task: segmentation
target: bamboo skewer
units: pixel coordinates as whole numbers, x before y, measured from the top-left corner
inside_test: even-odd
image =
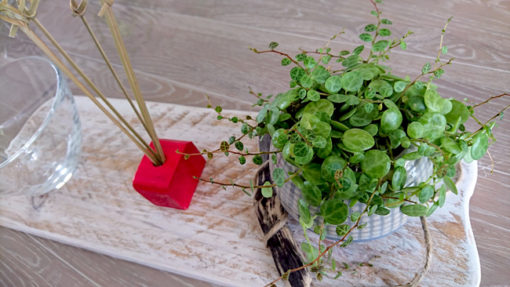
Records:
[[[149,145],[143,139],[127,122],[120,114],[104,95],[97,87],[88,76],[84,73],[69,55],[60,45],[49,32],[40,22],[37,18],[34,18],[33,21],[36,25],[43,33],[53,45],[66,60],[80,76],[84,79],[86,83],[99,97],[114,114],[120,121],[142,144],[145,148],[150,149]]]
[[[83,0],[78,6],[75,0],[70,0],[70,7],[73,12],[73,16],[79,16],[81,20],[95,44],[102,57],[113,76],[126,99],[133,110],[137,117],[147,131],[147,127],[144,120],[137,109],[127,91],[110,61],[106,54],[106,53],[92,29],[87,20],[84,14],[86,10],[88,0]]]
[[[26,26],[19,26],[22,31],[54,62],[66,75],[69,78],[84,92],[86,96],[87,96],[100,108],[102,112],[106,114],[114,123],[118,127],[146,154],[151,160],[156,161],[156,159],[153,154],[142,145],[104,106],[97,100],[94,96],[76,77],[67,67],[47,46],[35,33]]]
[[[140,90],[125,47],[119,32],[118,25],[111,9],[112,0],[102,0],[103,5],[99,15],[104,15],[111,32],[129,82],[139,109],[136,108],[98,40],[84,16],[88,0],[83,0],[78,6],[75,0],[70,0],[70,5],[75,15],[79,15],[105,62],[132,108],[153,142],[156,150],[150,147],[144,140],[113,106],[104,95],[84,72],[79,67],[53,37],[36,17],[39,0],[28,0],[31,6],[27,9],[26,0],[18,0],[18,8],[9,5],[6,0],[1,0],[0,5],[0,19],[11,24],[9,36],[14,37],[18,29],[27,35],[55,64],[70,79],[85,93],[102,112],[134,142],[156,166],[164,163],[165,157],[159,141],[151,118]],[[81,77],[86,84],[82,83],[64,63],[34,31],[27,25],[30,21],[34,22],[44,35],[60,54]],[[106,107],[85,86],[88,85],[103,102]]]
[[[161,157],[163,163],[165,160],[165,156],[155,131],[153,123],[142,95],[131,64],[117,24],[116,19],[111,8],[113,4],[113,0],[100,0],[103,4],[99,13],[100,17],[104,16],[109,27],[115,43],[117,50],[122,62],[133,93],[139,107],[148,129],[147,130],[158,153]]]

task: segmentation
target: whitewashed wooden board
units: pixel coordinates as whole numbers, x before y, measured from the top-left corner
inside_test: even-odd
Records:
[[[198,186],[190,208],[184,211],[153,206],[131,188],[131,180],[142,155],[87,98],[76,97],[82,122],[84,143],[81,162],[73,177],[62,189],[49,193],[41,207],[34,210],[28,197],[23,195],[0,197],[0,225],[108,255],[223,286],[261,286],[278,277],[270,252],[265,248],[251,199],[239,190],[225,190],[213,185],[202,183]],[[477,286],[480,279],[478,255],[469,222],[468,205],[476,179],[476,165],[470,165],[460,185],[460,196],[448,198],[447,207],[429,219],[435,248],[431,269],[422,286]],[[354,268],[345,271],[340,281],[325,280],[315,286],[347,285],[380,286],[406,283],[422,264],[424,250],[421,227],[418,220],[411,220],[406,226],[390,236],[369,243],[356,243],[335,251],[336,261],[350,263]],[[220,141],[238,133],[238,129],[224,121],[217,121],[215,111],[160,103],[148,103],[160,137],[194,141],[198,148],[216,148]],[[208,162],[203,175],[222,181],[234,180],[247,183],[257,169],[254,165],[240,166],[235,157],[219,156]],[[129,111],[129,107],[124,100],[113,100],[114,105],[134,124],[137,120]],[[373,266],[355,267],[356,263],[369,261]],[[295,222],[292,227],[297,237],[302,233]],[[248,115],[247,112],[227,111],[226,114]],[[257,142],[253,141],[247,145],[252,150],[256,149]]]

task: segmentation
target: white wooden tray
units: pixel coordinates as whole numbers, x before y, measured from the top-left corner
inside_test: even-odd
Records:
[[[115,257],[224,286],[261,286],[278,277],[270,252],[265,248],[251,199],[239,190],[227,189],[204,183],[199,184],[190,208],[184,211],[154,206],[139,195],[131,186],[131,180],[142,155],[87,98],[76,97],[83,128],[83,148],[81,162],[72,179],[62,189],[49,193],[40,208],[34,209],[29,198],[23,195],[0,196],[0,225]],[[434,247],[432,266],[422,286],[478,286],[480,278],[479,260],[469,221],[468,206],[476,181],[476,163],[464,168],[463,178],[459,185],[460,196],[449,196],[446,208],[438,211],[429,219]],[[394,234],[370,243],[356,243],[335,251],[336,260],[352,265],[337,282],[327,278],[315,286],[349,285],[354,286],[380,286],[406,283],[423,264],[423,237],[419,220],[412,218],[409,223]],[[239,129],[224,121],[217,121],[213,110],[150,102],[148,105],[161,138],[188,140],[194,141],[198,148],[216,148],[220,141],[239,133]],[[217,156],[206,165],[203,176],[225,182],[231,179],[247,183],[257,169],[254,165],[240,166],[236,157]],[[113,104],[134,124],[136,120],[128,105],[124,100],[112,100]],[[301,230],[294,222],[291,226],[299,241]],[[243,116],[248,112],[228,111],[224,114]],[[247,144],[251,150],[256,150],[257,142]],[[359,262],[369,262],[373,266],[359,266]]]

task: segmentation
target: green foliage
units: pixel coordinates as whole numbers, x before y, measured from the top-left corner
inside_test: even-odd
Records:
[[[464,130],[464,124],[473,113],[462,101],[443,98],[431,81],[444,72],[439,62],[424,64],[418,78],[431,75],[429,82],[414,81],[394,75],[379,62],[387,60],[387,53],[395,47],[407,48],[404,40],[411,32],[400,39],[390,41],[392,34],[387,25],[392,22],[383,18],[376,24],[367,24],[359,37],[362,42],[370,43],[368,59],[363,58],[364,45],[357,46],[352,52],[343,50],[335,55],[329,48],[318,49],[320,56],[304,52],[296,56],[295,61],[303,64],[290,68],[291,89],[264,103],[257,117],[257,135],[271,134],[274,147],[281,151],[284,159],[297,167],[301,173],[291,179],[302,191],[305,205],[300,205],[303,218],[301,224],[310,227],[314,224],[310,221],[313,216],[321,216],[325,223],[337,225],[337,233],[342,234],[348,229],[343,223],[348,215],[347,200],[359,201],[368,204],[367,214],[388,215],[391,208],[399,207],[402,212],[410,216],[428,215],[444,204],[447,190],[458,193],[451,178],[455,173],[455,166],[461,159],[474,160],[479,159],[487,152],[492,126],[487,126],[472,134]],[[434,173],[427,181],[411,187],[405,187],[408,175],[404,165],[406,161],[419,159],[426,156],[434,165]],[[284,185],[286,174],[282,169],[275,169],[273,173],[274,183],[279,186]],[[336,57],[341,69],[337,70],[324,66]],[[309,206],[319,207],[320,212],[316,214],[303,210]],[[243,147],[236,142],[230,143],[226,142],[222,146],[226,148],[233,144],[239,151]],[[285,66],[293,64],[292,58],[284,57],[281,63]],[[415,150],[399,157],[403,150],[413,145]],[[245,126],[242,134],[250,133],[250,129]],[[441,182],[445,184],[431,184]]]
[[[444,68],[451,61],[443,62],[439,57],[418,69],[414,81],[408,76],[402,76],[382,63],[388,60],[391,50],[399,47],[405,51],[407,47],[406,39],[412,32],[395,39],[391,29],[391,21],[381,17],[380,9],[372,10],[377,22],[365,26],[359,37],[359,45],[351,51],[343,50],[336,52],[327,47],[311,51],[303,51],[294,57],[276,50],[278,43],[270,42],[270,51],[282,56],[281,65],[289,68],[290,88],[271,99],[258,96],[256,105],[261,109],[251,125],[239,118],[234,121],[242,123],[241,132],[249,137],[271,135],[272,144],[287,162],[296,167],[297,172],[288,174],[281,168],[275,168],[272,175],[275,186],[282,186],[290,179],[301,191],[303,196],[298,205],[300,224],[305,231],[312,228],[317,233],[324,232],[324,224],[336,225],[336,234],[347,238],[340,246],[347,246],[352,240],[348,233],[357,226],[352,226],[360,217],[374,214],[385,216],[395,207],[408,216],[427,216],[445,204],[447,191],[458,192],[453,180],[457,164],[462,160],[470,161],[480,159],[485,155],[493,137],[492,133],[493,123],[481,124],[481,128],[474,132],[467,131],[464,125],[473,114],[473,108],[460,101],[443,97],[432,82],[442,76]],[[433,164],[433,174],[428,179],[407,187],[408,175],[406,162],[426,158]],[[310,262],[323,251],[312,246],[308,239],[301,247]],[[221,143],[220,150],[227,153],[234,147],[241,153],[244,147],[237,138]],[[349,207],[358,202],[368,205],[364,212],[350,214],[350,225],[344,222],[349,218]],[[273,189],[266,184],[262,189],[263,196],[273,196]],[[320,272],[324,271],[321,258],[311,266]],[[441,56],[447,53],[447,48],[441,44],[438,51]],[[262,164],[260,155],[254,155],[253,163]],[[239,162],[244,165],[247,155],[240,155]],[[218,106],[218,117],[223,117]]]

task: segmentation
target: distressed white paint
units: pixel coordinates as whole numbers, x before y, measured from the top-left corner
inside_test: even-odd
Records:
[[[213,185],[200,183],[189,210],[183,211],[153,206],[132,189],[131,180],[142,154],[86,98],[76,97],[83,126],[84,148],[80,165],[73,177],[62,189],[50,193],[42,206],[35,210],[26,196],[4,196],[0,198],[0,225],[116,257],[225,286],[261,286],[277,277],[272,257],[262,242],[262,235],[253,212],[251,199],[238,190],[224,190]],[[430,272],[424,280],[424,286],[476,286],[480,278],[479,264],[476,247],[469,223],[468,204],[476,179],[476,165],[469,165],[465,171],[464,179],[460,184],[460,197],[450,196],[446,207],[429,219],[434,245],[434,256]],[[356,267],[345,271],[341,281],[325,280],[315,286],[348,285],[378,286],[406,282],[423,263],[423,237],[419,220],[411,219],[409,223],[394,234],[370,243],[356,243],[345,249],[338,249],[334,252],[338,262],[354,263],[370,260],[374,267]],[[148,103],[161,138],[193,140],[199,148],[216,148],[219,142],[234,134],[239,135],[238,129],[224,121],[217,121],[215,111],[158,103]],[[241,168],[235,157],[218,156],[207,164],[203,176],[227,182],[230,178],[247,183],[257,168],[251,164]],[[135,119],[125,101],[113,100],[114,105],[134,123]],[[292,227],[296,237],[300,238],[300,228],[294,223]],[[254,140],[248,146],[252,151],[257,148]],[[246,113],[226,111],[226,114],[246,115]]]

